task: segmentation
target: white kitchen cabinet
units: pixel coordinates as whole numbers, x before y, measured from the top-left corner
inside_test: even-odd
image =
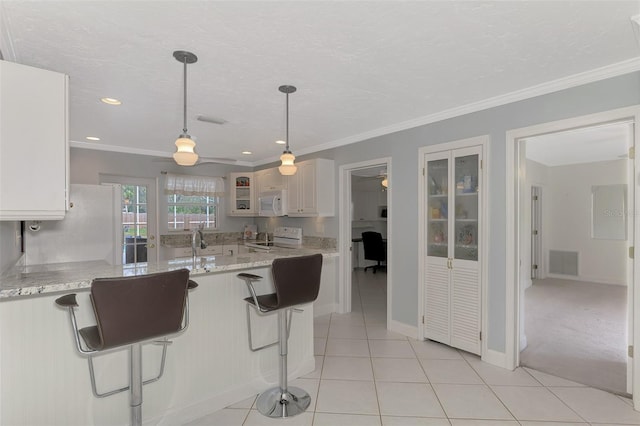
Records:
[[[68,116],[68,77],[63,74],[0,60],[0,220],[56,220],[63,219],[68,208],[69,170]]]
[[[296,217],[335,216],[335,172],[334,161],[326,159],[315,159],[297,163],[298,170],[295,175],[287,177],[288,195],[288,217]]]
[[[229,188],[229,205],[228,214],[231,216],[257,216],[255,188],[255,180],[253,172],[243,172],[241,173],[230,173],[228,179],[230,187]]]
[[[266,191],[286,189],[286,183],[285,176],[281,175],[278,168],[271,168],[254,172],[254,177],[256,184],[257,190],[257,194]]]
[[[426,239],[426,252],[424,282],[424,337],[477,354],[481,354],[481,296],[480,243],[484,237],[482,233],[482,146],[472,147],[430,153],[425,156]]]

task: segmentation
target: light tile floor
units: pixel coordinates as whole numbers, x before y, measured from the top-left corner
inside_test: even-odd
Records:
[[[334,314],[317,318],[314,325],[315,339],[316,371],[289,384],[308,390],[312,398],[311,406],[306,413],[286,420],[265,418],[255,408],[255,396],[192,422],[189,426],[250,426],[257,425],[370,426],[446,425],[461,426],[550,426],[573,425],[640,425],[640,413],[632,410],[631,400],[540,372],[524,368],[509,371],[484,363],[476,356],[430,341],[420,341],[386,330],[386,274],[357,271],[353,278],[353,312],[344,315]]]

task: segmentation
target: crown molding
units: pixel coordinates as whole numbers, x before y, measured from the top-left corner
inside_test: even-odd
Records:
[[[492,108],[536,97],[630,73],[640,71],[640,56],[625,61],[551,81],[512,92],[414,119],[383,127],[344,138],[301,149],[295,150],[294,155],[299,156],[344,146],[393,133]],[[70,146],[76,148],[100,150],[163,157],[171,157],[172,153],[134,148],[74,141],[70,141]],[[279,161],[279,156],[251,162],[239,161],[235,164],[242,166],[255,167]]]
[[[397,132],[484,110],[556,92],[578,86],[638,71],[640,70],[640,56],[625,61],[547,82],[527,88],[446,110],[436,113],[365,132],[355,135],[303,149],[296,150],[295,154],[303,155],[339,147]],[[268,164],[278,159],[267,159],[255,162],[256,165]]]

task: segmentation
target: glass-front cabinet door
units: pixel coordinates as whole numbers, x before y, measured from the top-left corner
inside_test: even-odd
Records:
[[[426,210],[427,234],[426,256],[459,260],[478,261],[479,221],[480,204],[479,200],[480,178],[480,151],[473,147],[430,154],[426,162],[426,176],[427,206]]]
[[[434,155],[434,159],[427,161],[427,202],[428,206],[427,211],[427,255],[435,257],[445,258],[449,258],[449,223],[448,216],[449,194],[449,157],[446,153],[442,155]]]
[[[454,169],[455,186],[454,199],[455,209],[453,213],[455,222],[454,238],[455,240],[453,257],[456,259],[478,261],[478,231],[479,205],[478,201],[479,165],[479,155],[476,154],[460,156],[455,158]]]
[[[255,189],[254,174],[251,172],[246,172],[244,173],[232,173],[229,175],[230,187],[230,202],[229,215],[236,216],[252,216],[256,213],[255,200]]]

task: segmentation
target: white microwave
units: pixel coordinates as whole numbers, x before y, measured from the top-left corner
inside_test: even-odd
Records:
[[[275,190],[262,192],[258,195],[258,215],[271,217],[276,216],[284,216],[288,214],[287,209],[287,190]]]

